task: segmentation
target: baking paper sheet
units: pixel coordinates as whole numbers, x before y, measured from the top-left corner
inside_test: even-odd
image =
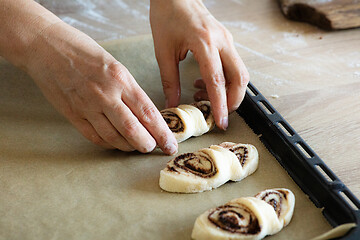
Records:
[[[179,153],[189,152],[225,141],[254,144],[258,149],[261,157],[258,170],[252,175],[240,182],[227,184],[213,191],[195,194],[179,194],[163,192],[158,184],[160,170],[166,166],[166,162],[172,158],[157,150],[149,154],[125,153],[114,150],[104,150],[92,144],[85,139],[59,114],[47,102],[30,78],[19,70],[4,61],[0,62],[0,239],[190,239],[193,224],[197,216],[209,209],[235,198],[254,195],[258,192],[268,188],[283,187],[291,189],[296,197],[296,205],[292,222],[278,234],[266,239],[309,239],[331,229],[321,213],[297,186],[241,118],[235,113],[230,116],[230,124],[226,133],[217,129],[207,134],[179,144]],[[106,43],[104,47],[108,50],[127,67],[160,110],[164,107],[164,101],[158,68],[155,60],[151,38],[147,36]],[[190,103],[195,90],[192,86],[192,81],[200,76],[195,61],[189,57],[181,66],[182,94],[182,103]]]

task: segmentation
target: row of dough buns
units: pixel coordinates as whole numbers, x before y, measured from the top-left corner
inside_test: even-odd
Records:
[[[202,214],[196,219],[192,233],[192,238],[196,240],[209,240],[213,239],[220,240],[230,239],[237,240],[255,240],[262,239],[268,235],[272,235],[277,233],[291,221],[295,204],[295,199],[294,195],[290,190],[282,188],[265,190],[259,193],[254,197],[246,197],[234,199],[223,205],[209,210]]]
[[[211,146],[192,153],[185,153],[178,156],[168,162],[166,168],[161,170],[159,184],[162,189],[169,192],[177,192],[188,193],[201,192],[217,188],[230,180],[233,181],[239,181],[251,174],[257,169],[258,163],[258,154],[257,150],[253,145],[247,144],[238,144],[230,142],[225,142],[219,145],[213,145]]]
[[[208,132],[214,128],[215,122],[213,116],[211,112],[210,101],[199,101],[201,102],[196,102],[190,105],[183,104],[175,108],[168,108],[160,111],[170,130],[174,133],[175,137],[179,143],[193,136],[199,136],[203,134]]]

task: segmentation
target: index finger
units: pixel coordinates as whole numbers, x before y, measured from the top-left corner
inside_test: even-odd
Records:
[[[125,92],[123,96],[123,100],[130,109],[156,141],[158,145],[162,150],[164,152],[172,155],[176,153],[178,145],[174,135],[171,131],[160,113],[156,107],[150,99],[146,94],[134,80],[133,91]]]
[[[211,105],[212,110],[216,124],[220,129],[226,130],[228,123],[228,110],[227,106],[226,85],[222,64],[218,50],[209,46],[204,46],[198,49],[198,52],[194,53],[194,57],[195,57],[199,65],[201,75],[206,85],[206,88]]]

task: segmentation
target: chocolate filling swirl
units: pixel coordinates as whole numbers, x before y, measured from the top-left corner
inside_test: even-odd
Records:
[[[176,114],[170,111],[163,110],[162,112],[161,110],[161,115],[162,115],[164,119],[171,131],[175,133],[182,132],[184,131],[184,124],[181,118]]]
[[[208,216],[209,221],[218,227],[224,230],[228,231],[232,233],[249,234],[257,234],[261,229],[258,220],[254,214],[249,208],[244,205],[239,205],[235,206],[231,205],[225,205],[216,208],[215,210],[211,212]]]
[[[283,200],[286,199],[286,192],[279,190],[276,190],[272,191],[266,191],[258,193],[255,197],[256,197],[266,202],[273,207],[278,217],[280,216],[282,209]]]
[[[194,153],[188,153],[182,154],[175,158],[174,160],[174,164],[175,166],[184,170],[190,172],[195,175],[205,178],[208,178],[213,176],[217,173],[217,169],[212,159],[206,154],[202,152],[198,152]]]
[[[190,105],[192,105],[199,109],[202,113],[205,119],[206,122],[208,119],[211,114],[211,109],[210,104],[208,104],[204,102],[195,102]]]
[[[230,151],[234,153],[238,159],[242,167],[243,166],[246,164],[248,157],[248,151],[249,151],[247,147],[245,146],[239,146],[235,144],[233,145],[224,144],[220,144],[220,146],[226,148]]]

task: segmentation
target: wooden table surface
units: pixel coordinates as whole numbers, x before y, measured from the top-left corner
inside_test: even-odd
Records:
[[[335,173],[353,192],[360,199],[360,29],[331,32],[327,32],[307,24],[287,20],[281,13],[275,0],[252,1],[248,0],[204,0],[205,4],[213,15],[232,32],[236,47],[248,68],[252,81],[263,94]],[[66,22],[88,34],[98,41],[110,40],[151,33],[148,19],[149,1],[131,0],[102,1],[90,0],[69,1],[39,0],[41,4],[59,16]]]

